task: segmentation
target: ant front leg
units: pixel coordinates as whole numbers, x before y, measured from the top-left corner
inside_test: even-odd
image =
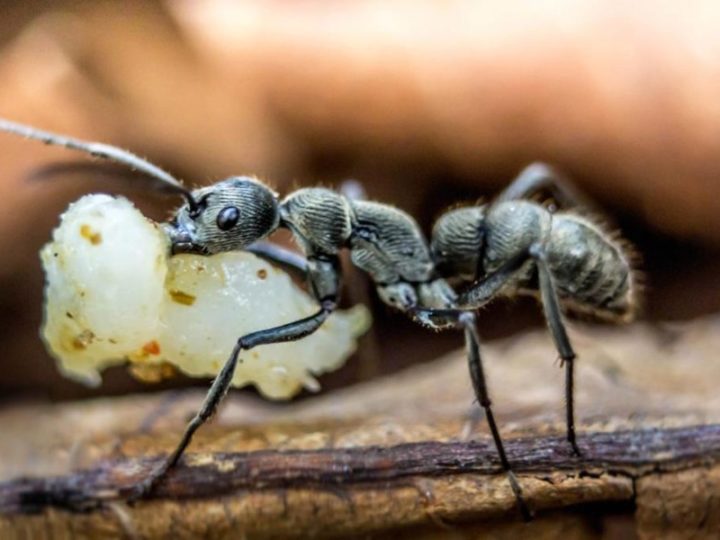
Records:
[[[580,456],[580,451],[576,441],[574,411],[574,364],[576,355],[570,343],[563,320],[558,297],[551,273],[548,267],[546,255],[542,245],[534,244],[530,249],[530,255],[535,259],[538,270],[538,274],[541,298],[545,316],[557,349],[566,370],[566,411],[567,439],[575,455]]]
[[[250,350],[258,346],[298,340],[308,336],[318,330],[336,308],[339,288],[338,261],[333,257],[323,257],[322,259],[311,258],[307,263],[309,281],[318,299],[318,290],[325,293],[320,298],[320,310],[308,317],[279,326],[250,333],[239,338],[219,375],[214,381],[199,411],[187,426],[180,442],[171,455],[146,479],[137,486],[129,498],[132,501],[142,498],[150,494],[154,488],[176,465],[190,443],[195,432],[209,419],[213,416],[230,387],[241,352]]]
[[[308,273],[308,262],[306,258],[298,252],[288,249],[276,244],[269,242],[260,241],[252,244],[243,250],[254,254],[270,262],[291,270],[303,278],[306,278]]]
[[[137,500],[150,494],[155,486],[176,466],[198,428],[213,416],[229,388],[238,362],[241,351],[248,351],[258,346],[297,340],[301,339],[315,332],[327,319],[331,313],[335,310],[336,304],[334,300],[324,300],[320,310],[309,317],[280,326],[251,333],[239,338],[219,375],[214,381],[199,411],[187,426],[180,442],[172,453],[150,476],[137,486],[129,500]]]

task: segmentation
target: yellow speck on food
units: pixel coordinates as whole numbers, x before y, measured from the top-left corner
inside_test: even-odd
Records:
[[[166,362],[162,362],[158,364],[140,364],[134,363],[129,366],[129,371],[131,375],[142,382],[151,383],[155,383],[175,377],[178,372],[174,366]]]
[[[84,238],[88,240],[92,245],[99,245],[102,241],[102,235],[98,232],[94,231],[89,225],[83,224],[80,228],[80,235]]]
[[[189,294],[179,290],[170,290],[169,293],[173,301],[183,305],[190,306],[194,304],[196,300],[196,296]]]
[[[95,337],[94,333],[87,329],[78,334],[74,337],[72,341],[72,345],[75,350],[85,350],[93,341]]]

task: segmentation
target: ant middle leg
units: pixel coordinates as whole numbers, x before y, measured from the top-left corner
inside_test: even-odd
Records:
[[[416,307],[409,310],[415,320],[426,326],[436,329],[441,329],[460,326],[464,331],[468,365],[473,388],[477,401],[484,411],[502,469],[506,474],[517,503],[517,507],[525,521],[532,519],[532,512],[523,497],[522,490],[509,462],[499,430],[493,413],[480,353],[480,341],[476,325],[476,314],[472,311],[464,311],[452,308],[446,309],[437,309]]]
[[[538,270],[538,277],[542,304],[546,320],[555,344],[566,371],[565,389],[567,438],[575,455],[581,456],[576,440],[574,410],[574,366],[576,355],[571,345],[562,317],[559,300],[552,276],[547,264],[546,255],[541,244],[536,244],[530,247],[530,255],[535,259]]]
[[[298,340],[315,332],[327,319],[336,307],[335,300],[324,300],[321,304],[321,309],[311,316],[283,325],[250,333],[239,338],[236,343],[228,359],[209,390],[199,411],[187,426],[181,440],[171,455],[147,478],[136,486],[129,498],[133,502],[151,493],[155,486],[165,478],[169,471],[174,468],[190,443],[195,432],[208,420],[213,416],[229,388],[238,362],[241,351],[246,351],[258,346]]]
[[[532,513],[523,497],[522,490],[507,457],[502,439],[494,417],[482,363],[479,346],[479,338],[476,325],[476,315],[472,312],[464,312],[459,315],[458,320],[464,329],[469,369],[473,388],[477,399],[485,414],[502,467],[506,474],[521,514],[525,521],[532,519]]]
[[[529,254],[527,249],[523,249],[507,261],[496,270],[474,283],[460,294],[457,303],[458,308],[463,310],[480,308],[498,294],[503,288],[517,273],[528,260]]]
[[[541,298],[545,317],[555,344],[566,371],[565,391],[567,439],[575,455],[581,455],[576,439],[574,411],[574,362],[576,355],[570,343],[563,321],[558,298],[542,245],[534,244],[527,249],[519,253],[495,272],[487,276],[482,280],[474,284],[460,295],[458,303],[460,308],[465,309],[479,307],[499,292],[502,288],[522,266],[529,257],[534,260],[538,269],[538,274]]]

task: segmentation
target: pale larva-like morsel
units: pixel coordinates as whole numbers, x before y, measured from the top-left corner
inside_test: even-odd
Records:
[[[250,253],[234,252],[211,256],[185,255],[169,257],[167,240],[160,226],[145,218],[128,200],[104,195],[88,195],[73,203],[62,216],[60,226],[53,232],[53,240],[42,249],[41,257],[46,274],[44,340],[65,375],[94,386],[101,382],[100,372],[108,366],[130,362],[132,374],[153,381],[177,369],[190,376],[211,377],[218,373],[239,335],[283,324],[309,315],[318,309],[317,304],[282,271]],[[253,384],[268,398],[289,398],[303,387],[313,390],[319,386],[313,376],[339,368],[356,347],[356,340],[369,326],[369,313],[363,305],[333,314],[315,334],[294,342],[263,346],[242,353],[233,381],[234,386]]]

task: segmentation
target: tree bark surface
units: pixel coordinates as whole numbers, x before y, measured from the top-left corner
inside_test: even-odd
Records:
[[[640,538],[716,538],[720,533],[720,416],[718,406],[720,320],[716,316],[669,329],[637,325],[618,329],[575,326],[571,334],[580,357],[577,373],[580,459],[572,456],[564,439],[563,372],[552,365],[556,354],[545,332],[536,331],[483,348],[495,408],[513,466],[536,517],[530,524],[521,523],[484,422],[476,413],[464,358],[459,354],[342,391],[288,404],[267,403],[242,392],[231,395],[220,417],[199,431],[182,464],[157,490],[151,499],[130,506],[123,501],[129,490],[174,446],[186,421],[202,400],[202,391],[177,392],[51,405],[30,403],[6,405],[0,412],[0,538],[140,538],[326,537],[391,534],[396,537],[609,538],[621,533]]]

